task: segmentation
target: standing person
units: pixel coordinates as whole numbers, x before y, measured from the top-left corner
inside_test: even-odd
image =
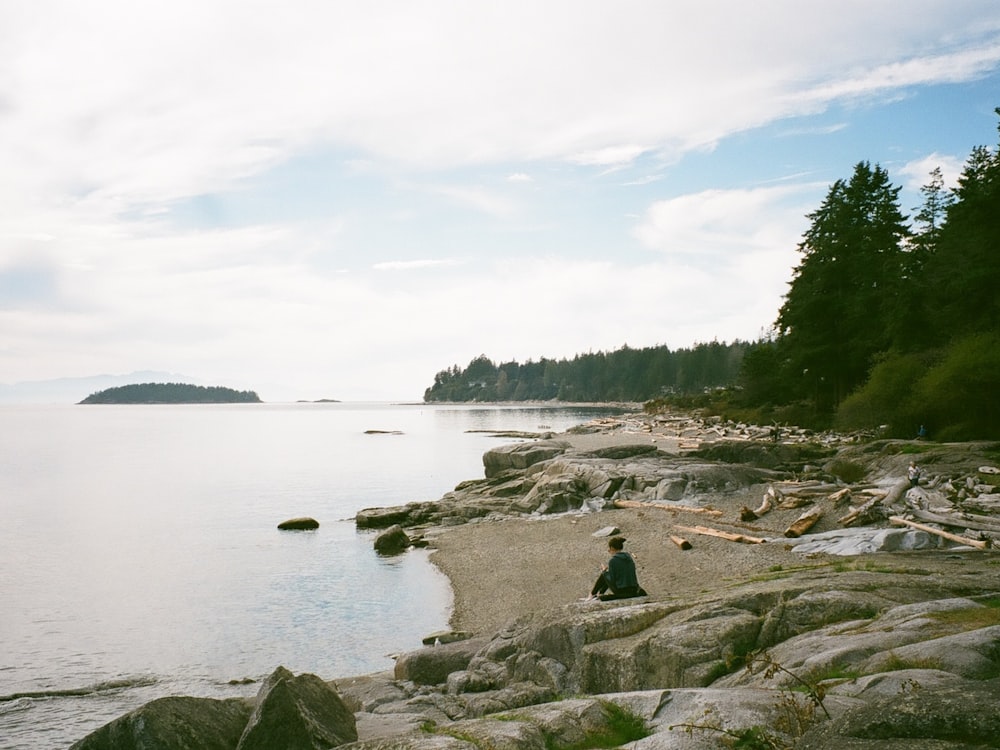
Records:
[[[589,600],[597,599],[604,601],[629,598],[647,595],[638,583],[634,558],[628,553],[623,550],[625,538],[620,536],[613,536],[608,543],[608,551],[611,556],[608,562],[602,566],[601,572],[591,591]]]
[[[920,468],[911,460],[907,471],[907,475],[910,482],[910,486],[914,487],[918,486],[921,473]]]

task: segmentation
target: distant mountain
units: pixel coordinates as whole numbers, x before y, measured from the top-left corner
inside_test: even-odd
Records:
[[[209,404],[232,403],[260,403],[260,397],[253,391],[239,391],[229,388],[217,386],[208,387],[181,383],[143,383],[114,387],[92,394],[78,403],[83,404]]]
[[[173,373],[157,371],[138,371],[120,375],[103,374],[91,376],[20,382],[11,384],[0,384],[0,403],[43,404],[76,404],[92,393],[117,386],[153,382],[175,382],[198,383],[199,379]]]

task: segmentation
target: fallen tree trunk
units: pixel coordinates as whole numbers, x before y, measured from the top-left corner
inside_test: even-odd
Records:
[[[690,527],[682,526],[675,527],[680,530],[698,534],[722,538],[730,541],[755,544],[762,543],[766,543],[766,539],[740,534],[702,526]]]
[[[652,508],[675,512],[685,512],[715,516],[720,516],[724,513],[718,510],[688,506],[670,505],[663,503],[629,500],[617,500],[613,502],[613,506],[620,509],[629,508]]]
[[[927,511],[919,511],[915,510],[910,513],[920,520],[959,528],[963,528],[1000,533],[1000,519],[991,519],[996,521],[992,524],[965,518],[959,516],[947,516]]]
[[[783,536],[791,538],[796,538],[807,532],[820,518],[823,513],[822,509],[817,506],[804,513],[786,529]]]
[[[881,505],[882,497],[874,497],[867,501],[859,507],[851,511],[838,519],[838,523],[844,526],[850,526],[859,521],[863,523],[871,520],[875,520],[874,515],[875,508]]]
[[[910,483],[908,479],[905,478],[900,480],[888,490],[882,503],[887,506],[894,506],[910,487]]]
[[[895,525],[904,525],[942,537],[951,541],[981,549],[987,548],[989,542],[971,539],[967,537],[943,531],[927,525],[908,520],[899,516],[893,516],[888,520]]]
[[[688,550],[692,548],[691,543],[687,540],[681,537],[674,535],[669,535],[669,537],[673,543],[677,545],[681,550]]]

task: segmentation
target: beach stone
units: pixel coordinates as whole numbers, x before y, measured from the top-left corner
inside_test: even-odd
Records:
[[[466,669],[474,656],[488,642],[483,638],[474,638],[455,642],[427,647],[402,654],[396,660],[394,672],[396,680],[408,680],[420,685],[436,685],[445,683],[452,672]]]
[[[405,551],[410,544],[410,539],[404,530],[401,525],[395,524],[377,536],[374,543],[374,548],[377,553],[381,555],[394,555]]]
[[[284,667],[278,667],[265,681],[258,694],[258,701],[235,750],[319,750],[334,747],[358,740],[354,715],[333,687],[315,675],[306,673],[296,676]]]
[[[221,700],[191,697],[166,697],[154,700],[129,713],[115,719],[72,745],[70,750],[146,750],[153,747],[159,750],[232,750],[237,744],[251,714],[251,706],[243,699]]]
[[[278,524],[278,530],[313,530],[319,528],[319,523],[315,519],[307,517],[299,517],[286,520]]]
[[[619,527],[615,526],[606,526],[594,532],[592,536],[596,538],[600,538],[609,537],[621,533]]]

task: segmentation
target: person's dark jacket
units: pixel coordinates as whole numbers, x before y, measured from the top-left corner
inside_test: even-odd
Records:
[[[612,591],[616,593],[637,590],[638,586],[635,563],[631,555],[623,551],[618,551],[610,558],[607,570],[604,575]]]

